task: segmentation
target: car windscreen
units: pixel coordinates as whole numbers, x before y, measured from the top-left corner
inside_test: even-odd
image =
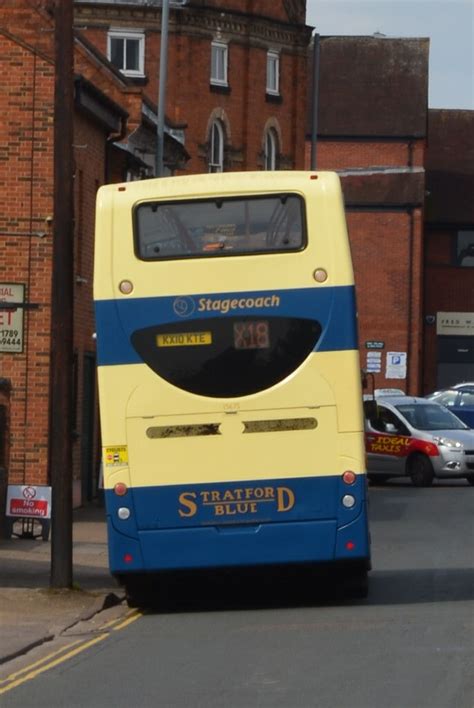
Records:
[[[436,430],[454,430],[467,429],[467,426],[458,418],[447,409],[442,406],[437,404],[428,405],[412,404],[407,403],[396,405],[397,410],[401,413],[414,429],[431,431]]]
[[[299,195],[286,193],[261,196],[219,198],[166,202],[153,201],[139,204],[134,211],[135,248],[138,258],[145,260],[226,256],[302,250],[306,244],[304,201]]]

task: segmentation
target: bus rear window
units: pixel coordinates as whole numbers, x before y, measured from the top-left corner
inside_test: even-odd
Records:
[[[136,207],[134,217],[136,254],[142,260],[200,257],[210,257],[301,250],[306,244],[304,209],[304,199],[294,194],[280,194],[268,196],[243,198],[223,198],[202,200],[142,203]]]

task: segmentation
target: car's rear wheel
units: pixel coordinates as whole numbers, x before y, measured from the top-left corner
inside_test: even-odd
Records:
[[[471,486],[474,486],[474,475],[470,475],[466,477],[468,482]]]
[[[427,487],[432,485],[434,474],[432,464],[428,457],[422,454],[416,454],[409,458],[407,462],[407,470],[414,486],[421,487]]]

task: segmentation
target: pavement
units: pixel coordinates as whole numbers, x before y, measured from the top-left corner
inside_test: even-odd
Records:
[[[26,653],[31,649],[58,637],[68,629],[78,623],[92,618],[98,613],[124,601],[124,592],[110,574],[108,568],[105,509],[98,505],[90,505],[73,512],[73,589],[57,590],[50,588],[51,559],[51,542],[30,538],[16,537],[9,539],[0,539],[0,665]]]

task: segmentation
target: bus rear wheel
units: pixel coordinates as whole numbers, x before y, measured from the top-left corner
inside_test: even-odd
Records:
[[[344,592],[346,596],[352,599],[363,599],[367,598],[369,590],[369,580],[368,571],[364,569],[361,569],[346,576],[344,583]]]
[[[134,608],[144,608],[153,604],[153,600],[156,599],[154,595],[154,587],[151,581],[151,579],[143,575],[139,575],[130,577],[120,576],[118,579],[120,583],[124,588],[126,601],[129,607]]]
[[[371,565],[369,560],[345,564],[336,569],[333,578],[335,582],[336,595],[344,600],[351,599],[363,599],[368,596],[369,588],[369,572]]]
[[[432,485],[434,474],[432,465],[428,457],[422,454],[416,454],[409,458],[407,465],[407,470],[412,482],[415,487],[428,487]]]

